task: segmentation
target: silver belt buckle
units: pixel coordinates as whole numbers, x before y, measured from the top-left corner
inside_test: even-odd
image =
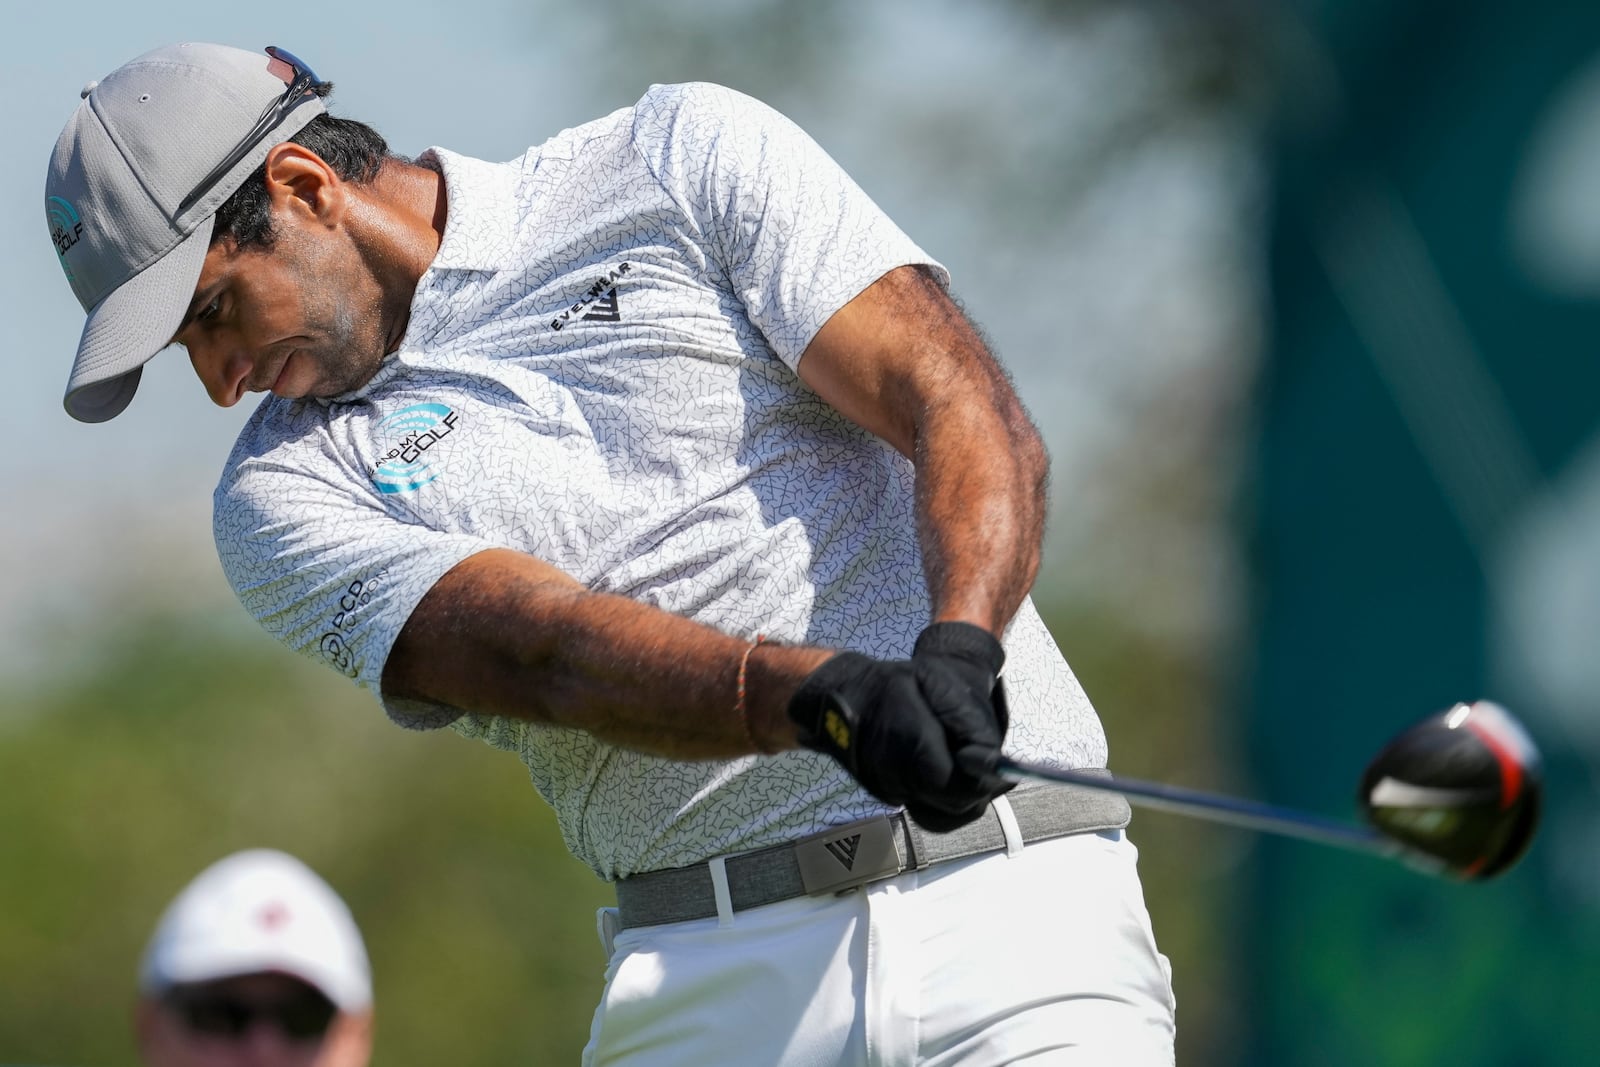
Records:
[[[889,816],[878,817],[840,826],[796,842],[793,846],[805,890],[810,895],[837,893],[870,882],[899,874],[904,868],[896,848],[894,824]]]

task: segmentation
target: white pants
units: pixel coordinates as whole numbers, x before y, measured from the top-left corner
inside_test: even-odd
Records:
[[[583,1057],[585,1067],[753,1065],[895,1067],[1026,1063],[1136,1067],[1173,1064],[1174,1006],[1168,962],[1156,949],[1136,870],[1137,849],[1119,832],[1075,835],[1029,845],[1011,857],[1002,852],[938,865],[828,897],[803,897],[737,913],[729,926],[714,918],[620,931],[612,940],[605,989]]]

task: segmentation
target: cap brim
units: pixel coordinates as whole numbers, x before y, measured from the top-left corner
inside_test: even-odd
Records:
[[[195,230],[160,258],[106,296],[89,312],[63,402],[67,413],[79,421],[94,423],[110,420],[127,407],[136,390],[143,365],[171,343],[192,301],[213,231],[214,218],[207,218]]]
[[[253,974],[281,974],[305,983],[323,994],[342,1011],[353,1013],[363,1011],[371,1006],[370,993],[355,982],[312,960],[296,959],[281,953],[265,953],[248,950],[234,951],[219,945],[207,945],[202,952],[168,960],[162,973],[146,975],[142,984],[145,992],[158,995],[175,986],[215,982]]]

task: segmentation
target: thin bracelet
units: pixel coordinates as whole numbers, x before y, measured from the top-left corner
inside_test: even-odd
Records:
[[[746,697],[746,680],[748,663],[751,655],[766,639],[766,634],[758,634],[754,642],[745,649],[740,661],[737,678],[736,695],[736,712],[744,728],[747,737],[758,753],[768,754],[767,750],[757,740],[748,719]]]

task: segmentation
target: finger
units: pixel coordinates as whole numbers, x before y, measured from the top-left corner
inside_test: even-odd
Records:
[[[936,658],[914,661],[916,682],[927,704],[942,724],[951,748],[956,749],[972,744],[987,744],[998,746],[1002,738],[1002,732],[986,694],[975,691],[961,674]]]
[[[908,672],[891,678],[885,689],[881,711],[872,721],[870,734],[860,753],[861,759],[879,762],[878,773],[882,781],[891,782],[902,796],[916,796],[932,787],[943,787],[955,772],[955,764],[948,745],[943,724],[928,705],[914,677]]]
[[[976,782],[986,779],[1002,780],[995,773],[1000,754],[999,744],[985,745],[969,744],[957,749],[953,754],[953,762],[960,772]]]

